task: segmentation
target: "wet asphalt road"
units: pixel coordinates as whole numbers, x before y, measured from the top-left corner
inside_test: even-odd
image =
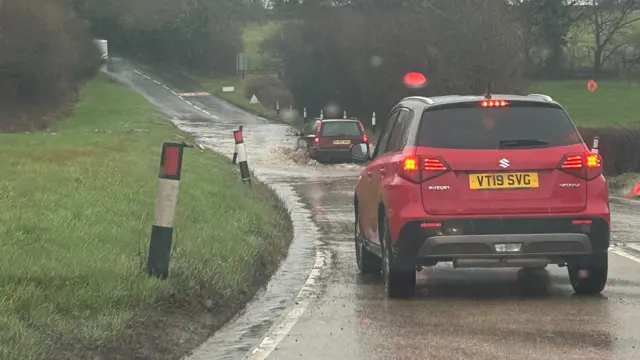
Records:
[[[147,69],[137,70],[123,64],[117,76],[138,90],[170,116],[178,126],[197,135],[200,142],[230,156],[233,150],[231,131],[244,124],[250,167],[264,180],[275,188],[293,211],[295,238],[287,258],[264,292],[259,295],[236,320],[229,324],[186,359],[193,360],[209,359],[213,360],[250,358],[255,360],[326,359],[505,359],[640,359],[640,259],[615,249],[610,256],[609,284],[601,297],[574,297],[565,269],[552,266],[523,282],[517,270],[452,269],[448,263],[418,273],[418,293],[412,300],[386,300],[380,276],[358,276],[352,239],[352,190],[361,167],[354,165],[322,166],[309,161],[292,150],[295,140],[284,125],[272,124],[209,96],[179,98],[177,93],[201,91],[197,86],[178,74]],[[613,201],[613,241],[619,243],[640,241],[637,231],[640,207],[625,201]],[[315,281],[304,283],[315,262]]]

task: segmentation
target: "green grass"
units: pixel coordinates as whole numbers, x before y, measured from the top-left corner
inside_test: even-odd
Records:
[[[277,119],[278,115],[274,109],[265,106],[261,104],[249,104],[251,94],[246,94],[245,89],[245,80],[236,77],[223,79],[197,77],[196,79],[202,86],[207,91],[230,103],[254,114],[270,119]],[[271,54],[263,53],[260,48],[261,44],[282,26],[276,20],[262,23],[252,24],[245,27],[243,31],[243,44],[249,70],[258,69],[264,70],[272,68],[277,65],[279,60]],[[236,91],[228,93],[222,92],[222,86],[234,86]]]
[[[281,29],[282,23],[277,21],[270,21],[262,23],[252,24],[245,27],[243,33],[243,44],[249,69],[261,69],[264,67],[274,66],[279,63],[279,59],[272,54],[264,53],[261,48],[262,43],[267,40],[279,30]]]
[[[260,104],[251,104],[250,99],[245,92],[245,85],[243,80],[238,78],[219,79],[198,77],[196,79],[205,90],[230,103],[238,107],[255,114],[270,119],[278,118],[275,109],[268,108]],[[235,92],[223,92],[222,89],[225,86],[235,86]]]
[[[113,83],[103,76],[85,84],[73,116],[47,132],[28,134],[0,134],[0,166],[3,170],[0,186],[0,357],[4,360],[83,358],[95,357],[71,357],[67,351],[89,351],[104,344],[116,343],[125,329],[134,336],[145,328],[145,324],[161,316],[160,308],[195,310],[208,298],[220,306],[249,298],[256,276],[264,276],[265,264],[272,270],[283,255],[291,237],[289,218],[274,194],[258,182],[251,188],[243,185],[229,160],[210,151],[185,150],[181,190],[176,218],[170,278],[166,281],[150,279],[144,272],[150,231],[153,220],[161,142],[186,137],[157,114],[146,100],[126,87]]]
[[[535,82],[530,89],[530,92],[541,93],[549,95],[562,104],[575,122],[577,126],[594,127],[602,127],[614,125],[628,125],[637,124],[640,120],[640,83],[616,81],[598,81],[598,90],[591,92],[587,90],[587,80],[572,80],[570,81],[543,81]]]

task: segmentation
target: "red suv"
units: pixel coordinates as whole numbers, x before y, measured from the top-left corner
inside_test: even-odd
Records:
[[[300,143],[305,141],[305,146],[311,158],[320,162],[352,161],[351,148],[353,145],[364,144],[368,144],[368,138],[363,125],[359,120],[352,118],[350,119],[316,119],[307,125],[301,135]]]
[[[567,267],[572,287],[576,293],[596,294],[603,290],[607,279],[610,232],[610,211],[607,185],[603,176],[601,156],[590,151],[564,109],[547,95],[533,94],[528,96],[510,95],[415,97],[404,98],[391,111],[373,154],[364,146],[353,146],[353,158],[370,161],[358,178],[354,196],[356,258],[361,273],[383,272],[386,294],[391,297],[412,295],[415,285],[417,269],[443,262],[453,262],[454,267],[511,267],[544,269],[549,263]]]

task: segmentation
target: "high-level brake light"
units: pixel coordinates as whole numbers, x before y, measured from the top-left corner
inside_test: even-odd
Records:
[[[502,100],[483,100],[480,104],[481,107],[505,107],[509,105],[510,104],[508,101]]]

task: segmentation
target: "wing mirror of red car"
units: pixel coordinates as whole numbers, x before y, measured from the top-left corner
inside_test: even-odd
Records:
[[[364,143],[360,143],[360,144],[353,145],[351,148],[351,154],[353,159],[359,161],[366,161],[370,159],[370,150],[368,144]]]

